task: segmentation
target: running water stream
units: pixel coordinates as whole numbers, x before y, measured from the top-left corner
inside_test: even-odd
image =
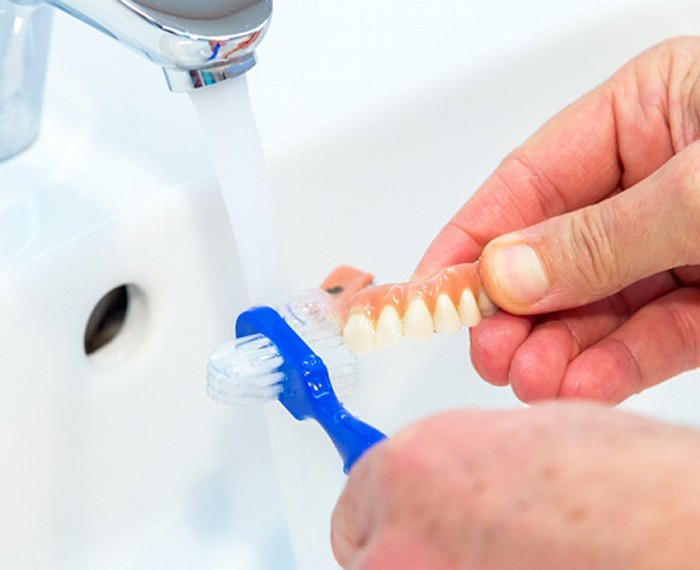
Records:
[[[192,99],[210,143],[220,187],[233,231],[237,251],[248,296],[247,305],[266,304],[276,305],[288,299],[291,292],[283,254],[282,242],[273,197],[267,182],[264,156],[251,105],[245,74],[225,82],[192,92]],[[264,408],[282,502],[298,569],[335,567],[329,544],[329,518],[310,515],[310,503],[319,498],[319,488],[327,487],[328,473],[312,468],[318,462],[306,430],[287,413],[280,404],[268,404]],[[258,494],[261,489],[251,489],[251,493]],[[221,255],[235,254],[223,251]],[[243,434],[231,434],[237,438]]]
[[[191,96],[210,144],[220,188],[231,224],[248,296],[248,304],[279,303],[291,294],[273,198],[267,183],[265,160],[250,101],[245,74],[216,85],[193,91]]]

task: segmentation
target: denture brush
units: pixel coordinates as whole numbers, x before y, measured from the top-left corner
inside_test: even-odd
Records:
[[[319,423],[334,444],[344,463],[344,470],[346,474],[367,449],[385,438],[384,434],[350,414],[337,397],[331,381],[340,389],[352,383],[356,373],[356,359],[342,342],[328,306],[330,301],[322,290],[302,295],[277,310],[267,306],[254,307],[240,314],[235,325],[237,339],[223,344],[211,354],[207,374],[207,389],[210,396],[219,401],[229,404],[241,404],[251,400],[264,401],[276,399],[298,420],[312,419]]]

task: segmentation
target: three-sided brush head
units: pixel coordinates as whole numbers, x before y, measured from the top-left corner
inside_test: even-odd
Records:
[[[289,323],[300,318],[298,325],[310,332],[313,328],[312,323],[297,311],[287,315],[290,322],[270,306],[253,307],[239,315],[236,324],[237,341],[218,348],[211,357],[208,372],[208,391],[211,396],[226,403],[236,403],[247,397],[264,400],[275,396],[296,420],[311,419],[317,421],[329,436],[343,460],[346,473],[367,449],[385,437],[381,432],[351,415],[339,401],[333,389],[326,365]],[[338,346],[330,342],[329,351],[337,356],[345,354],[338,338]],[[340,368],[349,368],[354,373],[354,357]]]
[[[277,399],[282,392],[285,375],[281,368],[284,361],[276,344],[266,335],[250,327],[236,332],[238,338],[225,341],[210,354],[207,372],[207,391],[213,399],[230,405],[241,405]],[[312,290],[297,294],[289,301],[276,309],[277,313],[325,364],[334,390],[341,395],[347,394],[351,389],[356,377],[357,367],[357,358],[342,342],[339,326],[332,313],[332,300],[324,291]]]

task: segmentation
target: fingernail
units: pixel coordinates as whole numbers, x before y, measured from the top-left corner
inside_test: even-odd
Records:
[[[549,281],[541,262],[535,250],[529,246],[522,244],[501,246],[493,253],[492,266],[496,283],[501,289],[504,294],[517,304],[531,304],[540,300],[547,294],[549,287]]]

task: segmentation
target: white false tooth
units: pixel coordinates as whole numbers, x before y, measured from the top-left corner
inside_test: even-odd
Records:
[[[347,321],[343,330],[343,341],[351,351],[357,354],[366,354],[376,350],[376,333],[369,318],[365,314],[357,313],[350,316]]]
[[[491,316],[497,312],[498,308],[491,300],[486,294],[483,290],[479,292],[478,304],[479,308],[483,316]]]
[[[433,312],[434,329],[436,333],[450,334],[458,331],[461,327],[461,322],[459,314],[449,296],[445,294],[442,294],[437,297],[434,314]]]
[[[402,322],[397,310],[393,305],[386,305],[381,312],[376,327],[376,344],[378,349],[386,349],[395,347],[399,344],[402,333]]]
[[[468,327],[474,327],[481,322],[482,316],[473,293],[469,289],[465,289],[462,293],[458,307],[458,311],[460,318],[462,324]]]
[[[432,317],[425,302],[422,298],[416,297],[410,303],[403,317],[403,333],[405,337],[414,340],[426,340],[432,336],[433,330],[433,322]]]

